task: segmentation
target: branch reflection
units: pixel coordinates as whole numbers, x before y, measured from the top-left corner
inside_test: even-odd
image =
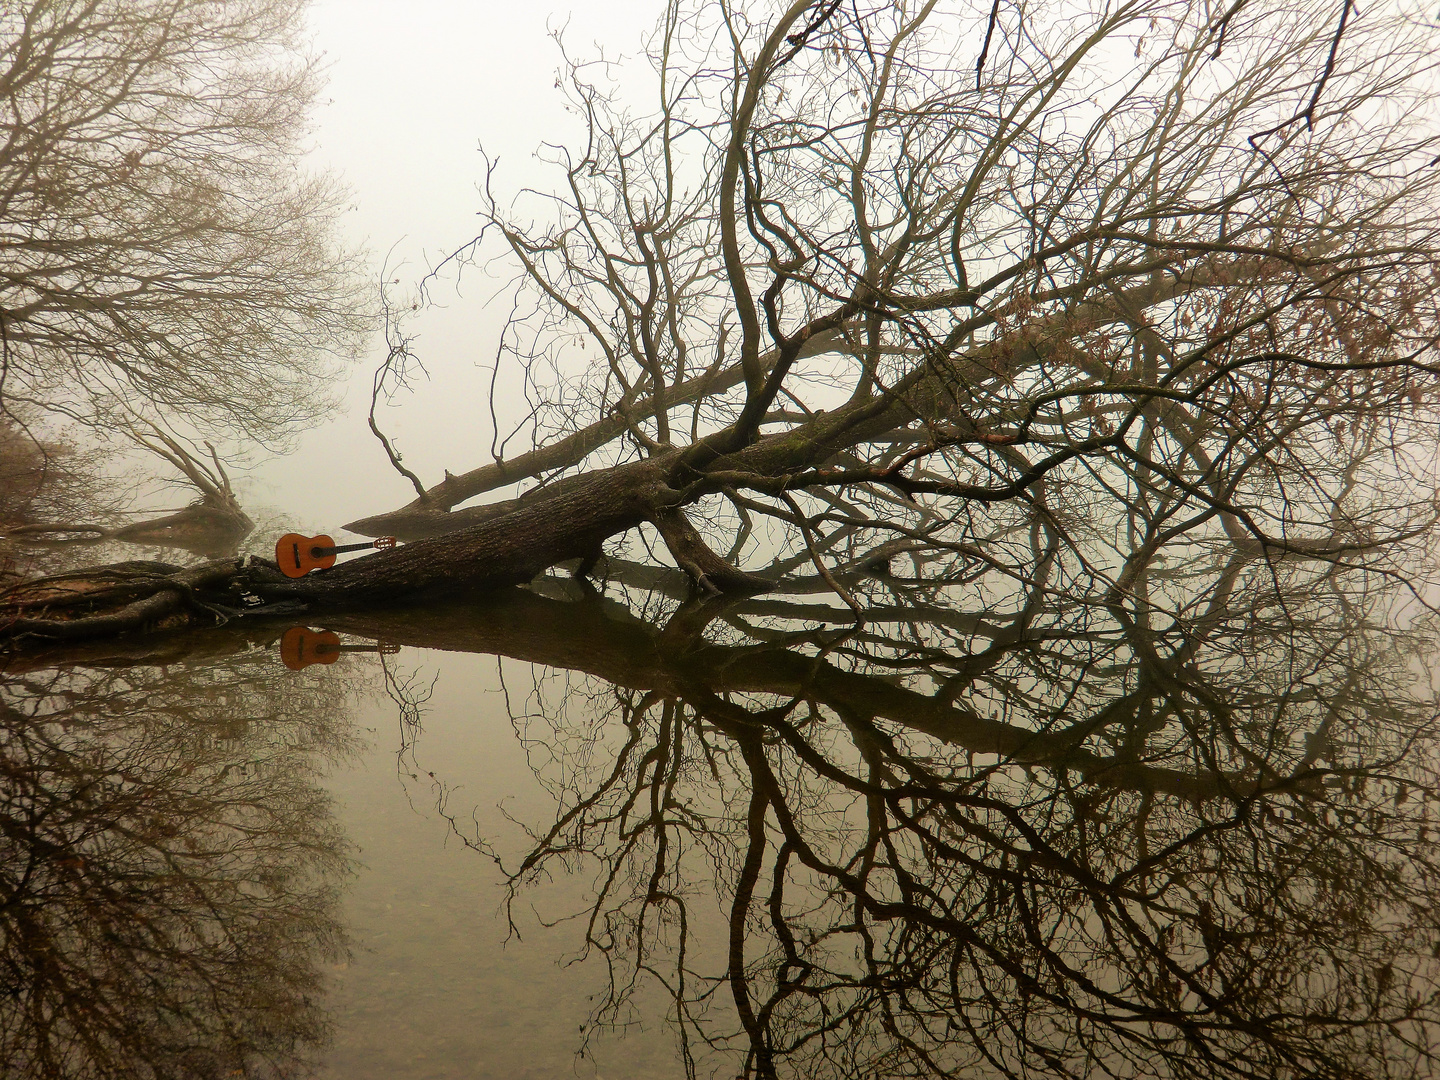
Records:
[[[343,684],[294,675],[278,666],[270,649],[252,650],[232,634],[218,656],[176,655],[141,663],[79,664],[27,671],[11,666],[0,707],[0,1074],[38,1078],[294,1076],[326,1037],[319,962],[345,950],[336,907],[347,864],[346,845],[316,779],[319,764],[349,752],[336,716]]]
[[[1440,945],[1435,694],[1422,674],[1434,634],[1395,590],[1330,572],[1303,573],[1240,553],[1190,577],[1187,603],[1163,631],[1154,598],[1111,597],[1107,609],[1067,604],[1054,579],[1031,578],[1008,600],[972,614],[916,604],[843,639],[805,627],[804,607],[772,598],[681,607],[662,630],[602,598],[567,602],[522,594],[485,611],[347,617],[345,628],[406,643],[483,651],[592,676],[587,686],[542,676],[511,701],[538,774],[557,796],[557,815],[507,873],[511,903],[523,906],[537,883],[577,869],[595,875],[586,942],[610,972],[594,1020],[620,1025],[648,987],[663,986],[692,1073],[710,1056],[736,1054],[746,1076],[1151,1076],[1248,1078],[1428,1075],[1434,1068]],[[723,926],[705,917],[720,896]]]
[[[444,806],[458,789],[424,763],[426,679],[381,672],[401,709],[402,773],[434,780],[452,828],[486,856],[500,858],[517,922],[545,881],[575,873],[594,883],[582,919],[588,951],[606,973],[589,1030],[625,1027],[662,995],[690,1072],[769,1077],[1185,1077],[1209,1080],[1433,1075],[1440,1031],[1436,697],[1428,676],[1437,630],[1425,607],[1385,572],[1225,547],[1173,570],[1141,551],[1110,584],[1040,539],[1027,566],[976,576],[973,589],[872,575],[862,628],[809,594],[679,602],[653,570],[633,586],[615,565],[609,595],[551,579],[497,598],[337,615],[326,628],[365,640],[502,656],[510,715],[557,807],[518,853],[473,830],[474,815]],[[343,741],[326,723],[347,686],[342,664],[288,672],[276,651],[249,649],[248,632],[274,646],[274,630],[189,633],[163,662],[144,640],[68,645],[11,685],[4,740],[4,1046],[9,1069],[42,1076],[125,1075],[123,1062],[155,1061],[181,1076],[288,1068],[323,1036],[314,963],[338,946],[332,904],[344,850],[308,770]]]

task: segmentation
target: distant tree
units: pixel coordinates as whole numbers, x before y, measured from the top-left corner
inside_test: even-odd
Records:
[[[337,244],[332,228],[340,194],[332,180],[296,168],[319,75],[301,37],[303,0],[32,0],[0,9],[0,406],[33,406],[101,427],[118,414],[274,441],[323,410],[334,357],[351,349],[361,327],[350,254]]]
[[[67,443],[34,439],[26,428],[0,415],[0,533],[6,534],[42,521],[106,517],[118,511],[116,504],[124,488],[113,481],[103,487],[97,478],[104,472],[97,452],[86,453]]]
[[[255,526],[236,499],[223,463],[209,442],[209,463],[160,430],[126,433],[136,444],[172,466],[200,497],[188,506],[163,515],[155,515],[121,526],[106,522],[120,515],[113,485],[106,492],[95,472],[65,468],[73,452],[67,447],[49,448],[22,439],[19,432],[9,428],[10,442],[4,445],[17,464],[0,472],[0,536],[13,541],[57,547],[70,543],[93,543],[109,540],[182,549],[208,556],[232,555]],[[63,507],[67,513],[37,514],[37,510]],[[60,496],[69,495],[69,506],[64,508]],[[112,507],[105,506],[105,494],[110,494]],[[8,431],[0,425],[0,436]]]

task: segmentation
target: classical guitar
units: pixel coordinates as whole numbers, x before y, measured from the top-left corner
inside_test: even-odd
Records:
[[[280,655],[285,666],[292,670],[300,670],[312,664],[331,664],[344,652],[376,652],[386,656],[399,651],[399,646],[391,643],[377,641],[374,645],[343,645],[336,633],[326,630],[315,630],[305,626],[294,626],[287,630],[282,637],[280,645]]]
[[[329,568],[335,564],[337,554],[373,548],[382,550],[393,548],[396,544],[396,538],[392,536],[381,537],[369,542],[337,546],[331,536],[323,534],[311,537],[289,532],[278,539],[276,546],[276,560],[284,574],[292,578],[302,577],[312,570]]]

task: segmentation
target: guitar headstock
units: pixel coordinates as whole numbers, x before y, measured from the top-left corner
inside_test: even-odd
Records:
[[[393,536],[383,536],[373,540],[373,547],[379,550],[386,550],[393,549],[397,543],[397,538]]]

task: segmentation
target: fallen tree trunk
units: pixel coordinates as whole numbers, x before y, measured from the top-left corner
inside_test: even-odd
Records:
[[[569,559],[591,560],[598,557],[604,540],[635,527],[681,501],[682,494],[667,484],[674,462],[668,459],[648,459],[584,475],[545,496],[498,505],[488,518],[459,531],[426,538],[306,577],[296,593],[324,602],[378,599],[423,592],[438,587],[496,588],[526,582],[549,567]]]
[[[654,398],[640,392],[646,387],[642,381],[603,417],[573,433],[506,461],[500,459],[457,475],[447,471],[442,481],[426,489],[421,496],[397,510],[354,521],[343,527],[366,536],[394,535],[405,541],[453,532],[487,518],[500,503],[453,510],[461,502],[514,483],[579,465],[589,454],[622,437],[639,422],[653,416]],[[671,408],[726,393],[744,381],[739,363],[701,374],[667,389],[665,399]],[[840,330],[834,329],[811,336],[797,352],[798,359],[836,350],[841,340]],[[766,373],[773,369],[779,354],[774,349],[761,359]]]
[[[997,434],[977,428],[966,407],[973,389],[1005,380],[1041,362],[1050,349],[1067,347],[1076,326],[1112,323],[1122,311],[1157,304],[1206,283],[1213,274],[1199,269],[1169,280],[1149,281],[1050,316],[1031,327],[1024,343],[988,343],[968,349],[961,346],[968,334],[995,321],[991,315],[975,315],[959,323],[928,363],[917,363],[891,387],[855,397],[837,410],[816,412],[786,431],[762,436],[737,430],[739,422],[681,449],[665,451],[651,458],[657,465],[672,464],[666,481],[674,486],[702,485],[704,494],[732,486],[772,487],[796,473],[823,465],[840,452],[916,423],[941,426],[946,442],[993,441]],[[533,501],[584,488],[598,470],[578,473],[532,490],[515,499],[455,509],[459,502],[557,470],[578,467],[590,453],[634,430],[635,422],[651,414],[652,399],[634,393],[612,412],[575,432],[507,461],[498,461],[458,475],[450,474],[403,507],[349,522],[343,528],[365,536],[393,535],[406,542],[453,532],[481,523]],[[852,329],[842,314],[815,321],[784,350],[774,350],[761,357],[762,374],[773,375],[777,365],[827,353],[854,353],[857,347],[845,339]],[[668,388],[665,399],[672,407],[734,387],[743,380],[739,364],[734,364]],[[1104,381],[1111,373],[1079,356],[1071,359],[1091,376]],[[920,437],[935,437],[937,431],[924,429]]]
[[[730,568],[707,548],[677,508],[684,496],[665,482],[677,466],[674,454],[588,474],[541,499],[521,502],[469,528],[379,552],[292,581],[267,560],[224,560],[187,571],[152,563],[140,574],[129,564],[20,584],[0,600],[0,636],[65,638],[141,631],[163,626],[212,623],[252,612],[267,613],[277,602],[310,611],[332,611],[369,603],[458,590],[493,590],[525,582],[557,563],[572,559],[594,562],[605,540],[649,520],[664,519],[664,533],[676,539],[686,566],[714,591],[756,589],[765,583]]]

